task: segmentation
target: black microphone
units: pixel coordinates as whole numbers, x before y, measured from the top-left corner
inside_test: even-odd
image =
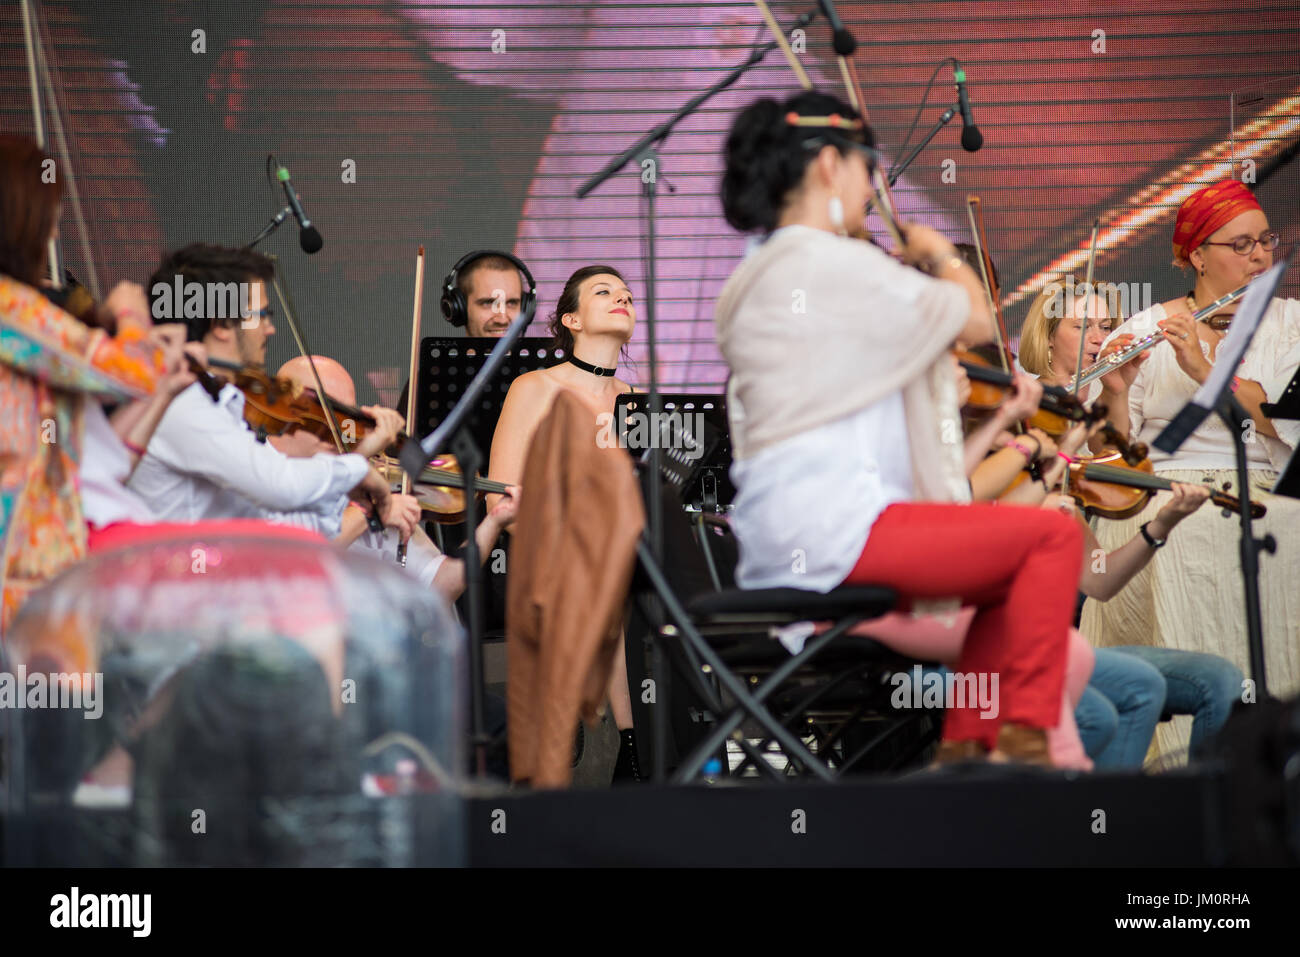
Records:
[[[292,185],[287,167],[281,166],[276,170],[276,175],[282,184],[290,207],[300,227],[300,246],[305,253],[313,254],[319,251],[323,246],[323,239],[319,231],[314,227],[302,208],[297,194]]]
[[[835,6],[833,0],[818,0],[819,5],[833,32],[833,47],[837,55],[845,57],[851,56],[856,51],[856,40],[840,19]]]
[[[963,149],[968,152],[974,152],[979,150],[983,143],[983,135],[973,121],[966,89],[966,75],[964,70],[958,62],[954,60],[954,79],[959,98],[959,107],[963,124],[963,128],[960,140]]]

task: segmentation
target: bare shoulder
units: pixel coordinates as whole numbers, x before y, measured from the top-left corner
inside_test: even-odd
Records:
[[[558,384],[545,368],[527,372],[519,376],[512,382],[509,392],[523,398],[533,398],[552,393],[558,388]]]

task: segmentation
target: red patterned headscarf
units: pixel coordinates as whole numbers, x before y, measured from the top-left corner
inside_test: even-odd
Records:
[[[1173,250],[1176,261],[1188,263],[1190,253],[1200,246],[1211,234],[1236,217],[1251,210],[1261,210],[1261,206],[1247,187],[1235,180],[1225,180],[1196,191],[1182,203],[1177,216],[1173,240]]]

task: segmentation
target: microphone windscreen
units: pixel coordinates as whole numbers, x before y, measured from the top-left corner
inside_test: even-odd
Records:
[[[833,37],[833,49],[838,56],[848,57],[853,55],[856,49],[856,40],[852,33],[846,28],[835,30]]]
[[[974,152],[979,150],[983,143],[984,139],[982,134],[978,127],[972,124],[963,127],[960,140],[964,150],[968,152]]]
[[[323,246],[323,239],[320,233],[313,225],[300,231],[300,246],[305,253],[309,254],[313,254],[320,250]]]

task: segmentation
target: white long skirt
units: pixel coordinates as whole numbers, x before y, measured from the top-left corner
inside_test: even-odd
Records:
[[[1208,502],[1176,527],[1167,543],[1118,595],[1107,602],[1086,601],[1079,630],[1096,646],[1145,645],[1216,654],[1233,662],[1250,678],[1239,547],[1240,527],[1237,515],[1225,518],[1221,510]],[[1269,494],[1277,473],[1251,470],[1251,500],[1266,505],[1269,513],[1254,523],[1256,538],[1271,532],[1278,542],[1276,554],[1260,554],[1260,594],[1267,682],[1270,693],[1286,699],[1300,692],[1300,500]],[[1171,493],[1156,493],[1141,514],[1126,520],[1094,520],[1093,527],[1101,547],[1109,552],[1128,541],[1168,500]],[[1185,718],[1159,725],[1156,745],[1167,756],[1187,747],[1191,719]],[[1221,488],[1225,480],[1236,486],[1236,470],[1173,470],[1159,474],[1171,480],[1212,484]]]

